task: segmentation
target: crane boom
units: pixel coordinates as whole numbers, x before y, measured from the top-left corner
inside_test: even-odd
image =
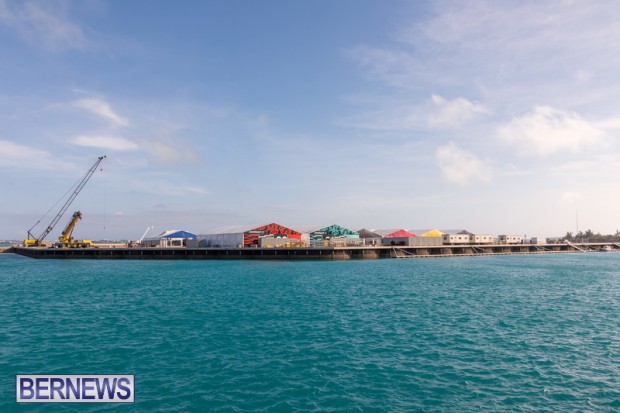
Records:
[[[142,236],[137,242],[138,244],[141,243],[148,232],[149,230],[153,229],[153,226],[148,226],[146,230]]]
[[[78,221],[81,219],[82,215],[80,211],[76,211],[73,215],[66,227],[63,231],[61,236],[59,237],[59,241],[63,244],[69,243],[73,241],[72,233]]]
[[[99,165],[106,157],[105,155],[97,158],[97,160],[85,174],[77,185],[75,189],[69,197],[65,203],[51,222],[39,237],[35,238],[33,244],[38,246],[53,229],[80,192],[93,175]],[[29,230],[28,232],[29,240],[32,235]]]

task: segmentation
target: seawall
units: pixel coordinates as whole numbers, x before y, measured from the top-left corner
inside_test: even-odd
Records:
[[[337,247],[305,248],[84,248],[80,249],[50,248],[14,247],[11,252],[31,258],[46,259],[142,259],[221,260],[251,259],[256,260],[335,260],[401,258],[423,258],[461,256],[496,255],[564,253],[597,252],[605,244],[597,243],[582,243],[578,244],[556,244],[534,245],[525,244],[507,245],[447,245],[429,247],[411,246]],[[611,244],[612,251],[620,251],[620,244]]]

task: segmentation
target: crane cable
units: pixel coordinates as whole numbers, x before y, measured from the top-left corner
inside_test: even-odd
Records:
[[[103,178],[103,228],[104,233],[106,229],[107,208],[106,184],[106,176],[104,172],[103,166],[101,166],[100,170],[102,174]]]
[[[75,190],[75,189],[84,178],[85,174],[72,185],[54,204],[50,207],[48,211],[44,213],[28,231],[28,235],[30,236],[31,232],[41,221],[47,217],[50,213],[59,203],[67,198],[67,195],[71,192]]]

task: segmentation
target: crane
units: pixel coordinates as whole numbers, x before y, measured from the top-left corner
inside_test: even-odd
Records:
[[[139,244],[141,243],[148,232],[150,230],[154,228],[152,225],[148,227],[147,228],[143,235],[142,236],[137,242]]]
[[[80,241],[76,240],[72,237],[72,233],[77,223],[82,217],[81,211],[76,211],[72,216],[69,222],[63,231],[59,238],[58,247],[77,248],[86,248],[92,246],[92,240],[82,240]]]
[[[58,222],[92,176],[101,162],[107,157],[104,155],[99,157],[98,157],[96,161],[84,175],[75,187],[75,188],[67,200],[47,227],[37,238],[33,236],[31,231],[40,223],[41,219],[34,224],[28,231],[28,239],[24,240],[24,246],[35,247],[40,246],[45,238],[54,228]],[[75,224],[79,218],[73,222],[73,227]],[[70,225],[66,226],[68,230]]]

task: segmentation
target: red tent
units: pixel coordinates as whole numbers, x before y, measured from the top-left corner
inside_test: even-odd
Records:
[[[385,236],[384,238],[397,238],[412,237],[416,237],[416,235],[408,231],[401,229],[399,230],[391,233]]]

